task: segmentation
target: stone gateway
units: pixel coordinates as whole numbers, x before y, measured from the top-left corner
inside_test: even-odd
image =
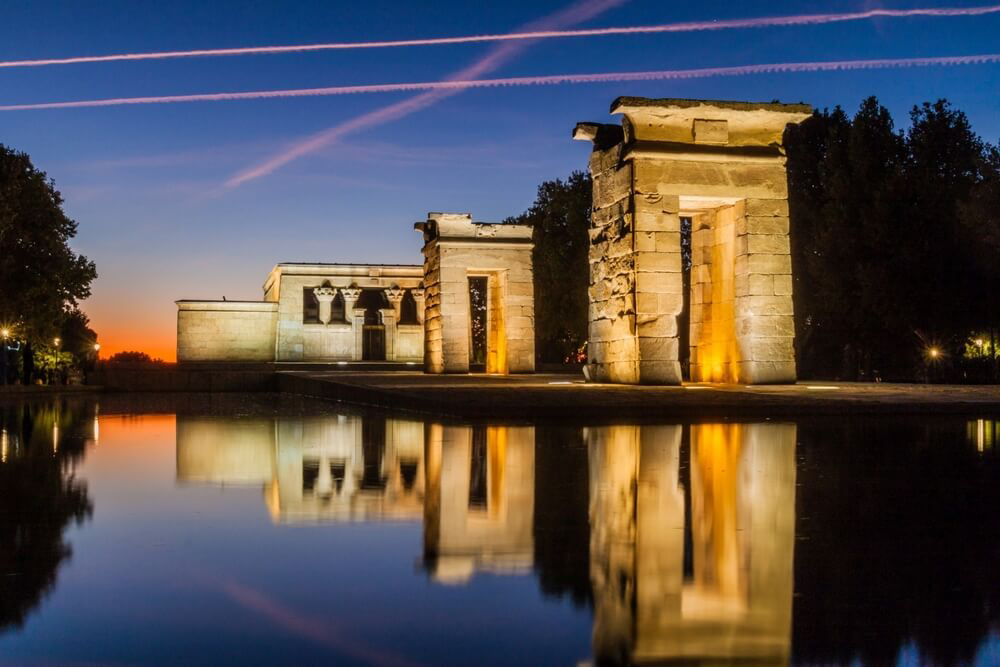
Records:
[[[690,360],[690,380],[752,384],[796,381],[786,172],[782,138],[786,125],[807,119],[812,109],[806,105],[622,97],[614,101],[610,112],[624,114],[622,126],[579,122],[573,138],[594,142],[590,165],[593,187],[590,259],[588,372],[595,381],[633,384],[679,384],[684,378],[681,361]],[[686,282],[682,254],[682,230],[690,233],[690,275]]]

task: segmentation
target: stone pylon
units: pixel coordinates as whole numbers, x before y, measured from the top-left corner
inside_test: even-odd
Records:
[[[588,361],[593,380],[618,383],[677,384],[682,380],[682,338],[689,346],[691,380],[754,384],[792,382],[796,379],[786,170],[782,139],[786,125],[801,122],[812,113],[808,105],[623,97],[613,102],[611,112],[625,115],[621,126],[592,123],[577,124],[573,138],[594,142],[589,166],[594,180],[590,257],[590,315]],[[690,285],[685,286],[681,240],[682,218],[691,219]],[[689,321],[687,333],[679,327]]]

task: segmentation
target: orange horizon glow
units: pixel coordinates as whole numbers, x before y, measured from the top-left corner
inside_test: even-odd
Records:
[[[90,326],[97,332],[100,345],[99,360],[106,360],[118,352],[133,351],[144,352],[153,358],[168,362],[176,362],[176,333],[172,330],[165,332],[136,331],[130,327],[101,326],[92,322]]]

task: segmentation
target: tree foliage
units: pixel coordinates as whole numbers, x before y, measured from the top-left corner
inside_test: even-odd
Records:
[[[13,327],[19,338],[37,343],[49,340],[56,336],[63,321],[75,308],[79,301],[90,295],[90,285],[96,276],[95,264],[83,256],[76,254],[69,246],[69,242],[77,233],[77,224],[62,210],[63,198],[45,173],[35,168],[28,156],[0,144],[0,322]]]
[[[69,525],[81,524],[91,517],[93,507],[85,483],[75,476],[76,465],[82,460],[88,439],[87,427],[96,417],[94,406],[37,406],[21,404],[13,406],[0,406],[0,423],[10,443],[8,458],[0,467],[0,635],[8,629],[21,627],[28,616],[54,587],[59,569],[71,556],[72,548],[63,537]]]
[[[113,354],[108,360],[108,363],[115,364],[131,364],[135,365],[156,364],[163,363],[161,359],[155,359],[146,353],[139,351],[124,351]]]
[[[896,131],[890,113],[873,98],[868,98],[851,119],[839,108],[817,113],[801,125],[790,127],[786,136],[799,367],[802,377],[914,379],[928,369],[927,349],[941,349],[940,366],[960,359],[971,330],[997,326],[996,289],[1000,275],[1000,227],[996,211],[1000,203],[1000,164],[996,150],[974,134],[966,116],[942,100],[913,108],[907,132]]]
[[[560,179],[544,182],[539,186],[535,203],[526,212],[506,222],[533,226],[533,254],[535,309],[536,353],[544,362],[562,362],[575,356],[587,340],[589,267],[588,258],[590,215],[592,203],[592,185],[590,175],[576,170],[564,181]]]

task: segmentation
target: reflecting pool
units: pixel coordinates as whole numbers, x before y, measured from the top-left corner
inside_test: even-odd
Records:
[[[883,665],[1000,665],[1000,460],[996,445],[1000,420],[992,418],[813,419],[675,423],[466,422],[415,415],[369,412],[284,396],[117,397],[0,404],[0,663],[22,665],[591,665],[616,664]]]

